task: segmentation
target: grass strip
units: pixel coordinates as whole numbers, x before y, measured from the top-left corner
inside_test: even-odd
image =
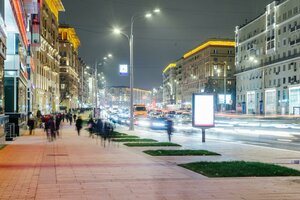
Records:
[[[4,145],[0,145],[0,150],[4,149],[7,145],[3,144]]]
[[[158,147],[167,146],[165,147],[174,146],[178,146],[178,147],[182,145],[180,145],[175,143],[163,142],[153,142],[149,143],[125,143],[123,144],[129,147]]]
[[[112,135],[115,136],[127,136],[127,134],[118,132],[113,131],[115,132],[112,132]]]
[[[112,135],[112,138],[120,139],[124,139],[122,138],[127,139],[138,139],[139,137],[138,136],[128,135]]]
[[[264,177],[285,176],[300,176],[300,171],[295,170],[290,168],[280,166],[272,164],[262,163],[256,162],[234,161],[229,161],[225,162],[199,162],[184,164],[180,164],[180,166],[193,171],[209,177]]]
[[[117,142],[139,142],[137,143],[146,142],[157,142],[157,140],[150,139],[146,139],[132,138],[122,138],[118,139],[112,139],[112,141]]]
[[[217,153],[204,150],[163,150],[159,149],[161,150],[147,150],[143,152],[145,153],[154,156],[212,156],[221,155]]]

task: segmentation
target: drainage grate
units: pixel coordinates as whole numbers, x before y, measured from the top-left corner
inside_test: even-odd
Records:
[[[68,156],[68,154],[47,154],[47,156]]]

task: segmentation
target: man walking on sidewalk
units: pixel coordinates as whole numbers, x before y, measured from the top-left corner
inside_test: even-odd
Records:
[[[83,122],[80,116],[79,116],[77,120],[76,121],[76,125],[75,123],[77,131],[78,132],[78,136],[80,136],[80,131],[82,128],[82,124]]]

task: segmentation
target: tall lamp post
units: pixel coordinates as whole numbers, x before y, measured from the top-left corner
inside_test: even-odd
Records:
[[[97,117],[96,114],[98,106],[98,66],[101,65],[99,64],[104,65],[104,63],[108,58],[112,58],[112,54],[109,54],[102,59],[102,62],[99,63],[96,58],[95,64],[94,68],[95,66],[95,112],[94,116]]]
[[[130,51],[130,92],[130,123],[129,130],[134,130],[134,125],[133,120],[134,116],[133,111],[134,107],[133,106],[133,92],[134,82],[133,63],[133,29],[134,23],[137,19],[145,17],[147,18],[151,18],[153,13],[160,13],[160,9],[154,9],[152,14],[151,12],[146,13],[146,15],[133,15],[131,18],[130,35],[127,34],[123,32],[118,28],[116,28],[112,31],[116,34],[120,34],[124,36],[128,39]]]

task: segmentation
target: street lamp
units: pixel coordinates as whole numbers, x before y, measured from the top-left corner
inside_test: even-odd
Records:
[[[120,35],[120,34],[124,36],[128,39],[130,51],[130,123],[129,130],[134,130],[134,122],[133,108],[134,110],[133,103],[133,92],[134,82],[133,63],[133,30],[134,22],[138,19],[147,18],[151,18],[153,14],[157,14],[160,13],[160,9],[156,8],[152,11],[154,12],[149,12],[145,14],[147,15],[143,15],[137,14],[139,15],[134,15],[131,17],[130,30],[130,35],[127,34],[123,32],[118,28],[114,28],[113,32]]]

